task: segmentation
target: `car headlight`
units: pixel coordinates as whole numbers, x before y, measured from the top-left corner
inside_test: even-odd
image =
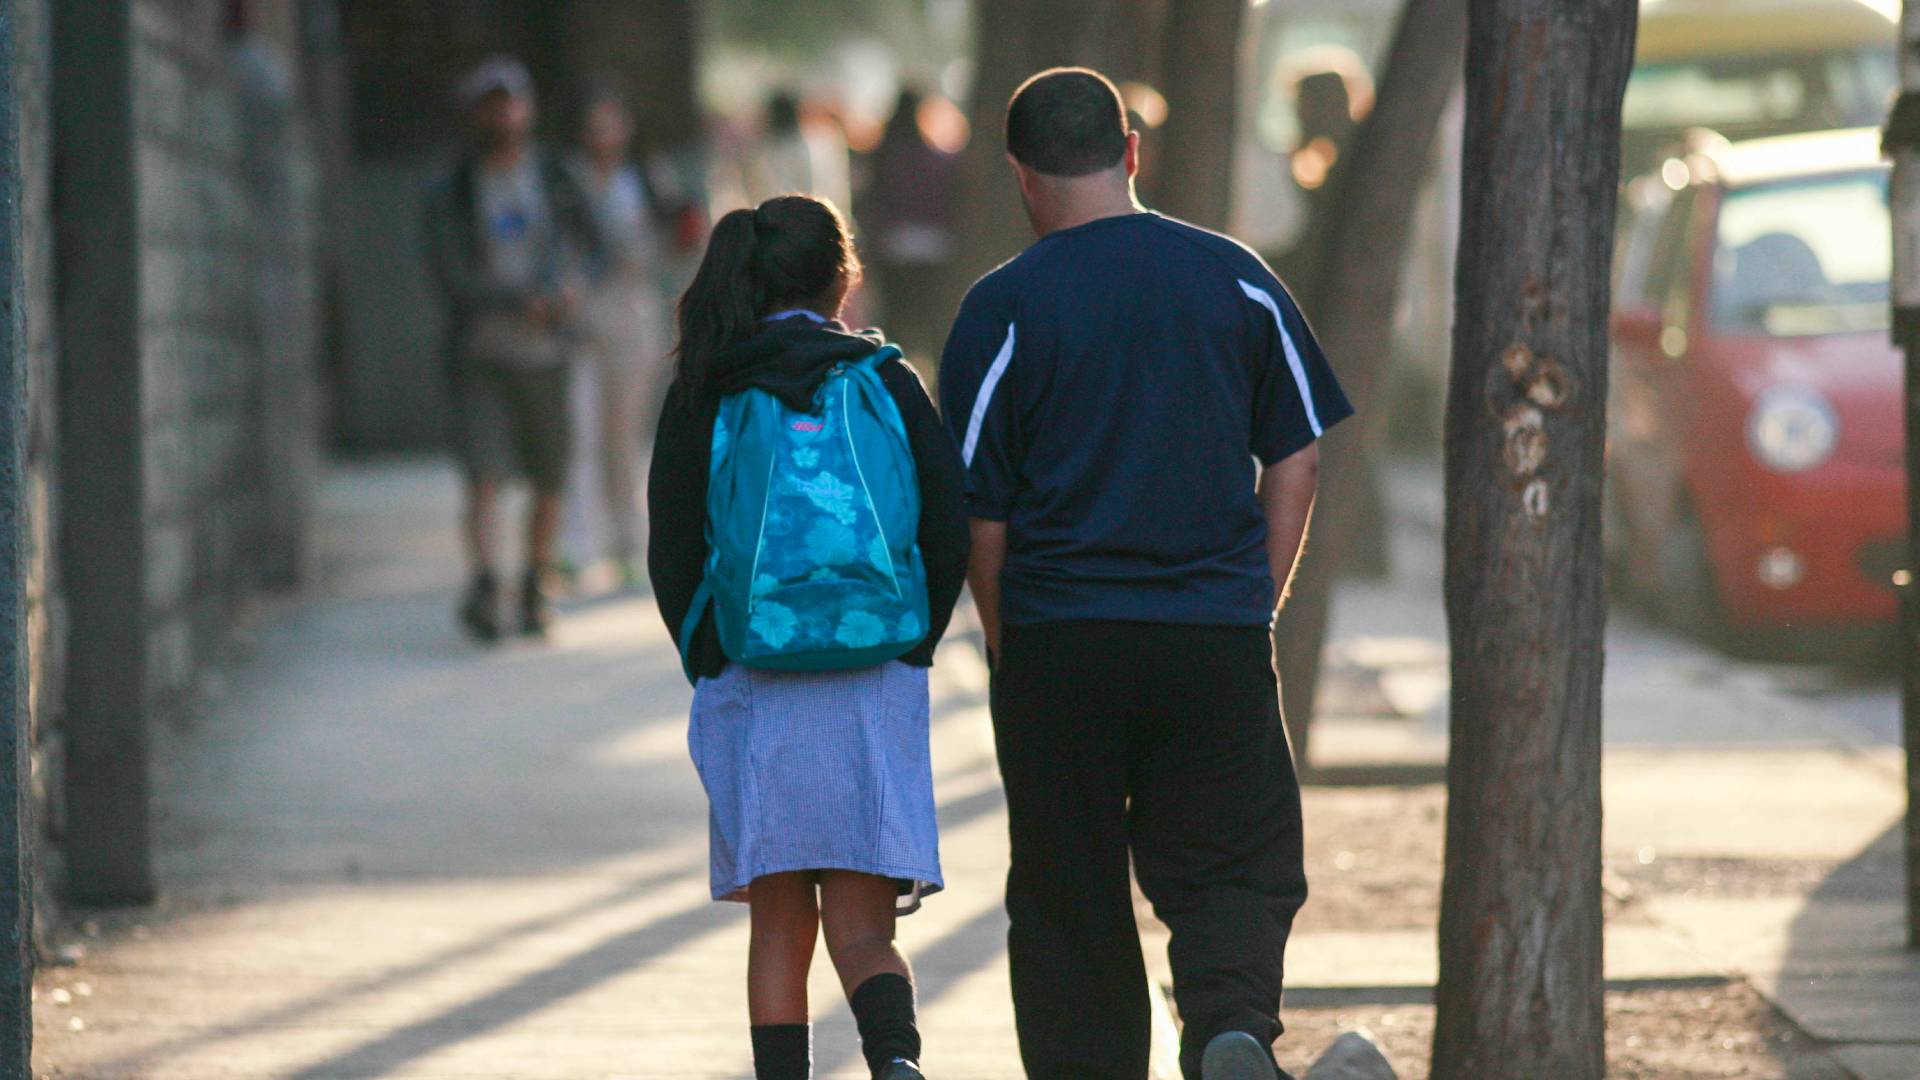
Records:
[[[1747,429],[1749,447],[1755,458],[1766,467],[1780,473],[1800,473],[1819,466],[1830,458],[1837,443],[1839,431],[1837,418],[1831,405],[1823,395],[1812,389],[1776,387],[1762,392],[1757,397],[1748,418]]]

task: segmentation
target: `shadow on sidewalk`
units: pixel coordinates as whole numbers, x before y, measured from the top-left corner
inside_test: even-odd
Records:
[[[510,924],[371,977],[361,979],[281,1005],[261,1013],[188,1036],[166,1041],[122,1058],[102,1062],[99,1067],[108,1072],[126,1070],[141,1074],[174,1056],[293,1023],[355,999],[385,992],[501,950],[505,947],[563,927],[603,909],[617,907],[650,894],[703,869],[697,860],[647,873],[592,899]]]
[[[1829,874],[1809,896],[1790,929],[1776,984],[1766,988],[1775,1005],[1808,1035],[1824,1043],[1862,1077],[1920,1076],[1920,951],[1905,949],[1903,823],[1897,821],[1863,850]]]
[[[744,920],[745,907],[704,902],[650,922],[432,1018],[395,1030],[377,1039],[292,1074],[292,1080],[339,1080],[343,1077],[379,1076],[441,1049],[506,1026],[565,999],[591,989],[682,946],[687,938]]]

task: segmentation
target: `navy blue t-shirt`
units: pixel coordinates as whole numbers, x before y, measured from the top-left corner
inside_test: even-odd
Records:
[[[1254,461],[1272,465],[1306,446],[1353,411],[1293,299],[1258,256],[1229,238],[1151,212],[1106,218],[1050,234],[972,286],[947,343],[939,376],[943,418],[962,448],[971,516],[1008,522],[1009,551],[1003,578],[1002,619],[1011,624],[1090,619],[1214,625],[1258,625],[1270,621],[1274,597]]]

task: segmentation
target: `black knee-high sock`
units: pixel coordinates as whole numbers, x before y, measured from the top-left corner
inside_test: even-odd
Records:
[[[907,978],[895,973],[884,973],[869,978],[856,988],[850,1000],[862,1043],[863,1052],[873,1074],[877,1078],[895,1060],[918,1062],[921,1051],[921,1039],[917,1027],[913,985]]]
[[[811,1028],[809,1024],[752,1025],[751,1033],[756,1080],[811,1080]]]

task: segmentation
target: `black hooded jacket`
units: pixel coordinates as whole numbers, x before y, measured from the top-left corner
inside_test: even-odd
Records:
[[[716,356],[697,401],[679,381],[670,388],[657,432],[648,490],[650,529],[648,568],[657,603],[676,645],[707,561],[706,513],[712,429],[719,397],[751,387],[766,389],[794,409],[808,409],[818,388],[835,365],[868,357],[882,345],[877,334],[850,332],[838,323],[817,324],[799,315],[768,322],[758,334]],[[928,580],[930,631],[922,643],[900,659],[908,664],[929,668],[965,579],[969,542],[963,470],[956,450],[916,373],[901,360],[883,363],[878,373],[900,409],[917,467],[922,504],[918,539]],[[692,673],[698,678],[718,676],[727,663],[711,618],[702,616],[690,653]]]

